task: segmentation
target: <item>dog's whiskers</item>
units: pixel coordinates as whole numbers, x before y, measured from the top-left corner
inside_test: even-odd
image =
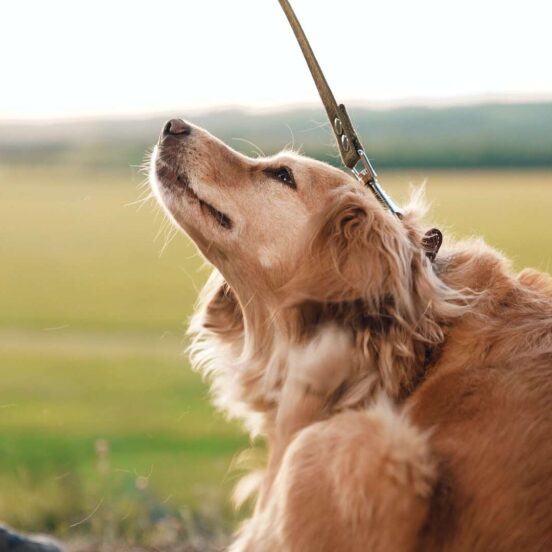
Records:
[[[154,198],[154,194],[150,192],[144,197],[131,202],[126,203],[124,206],[127,207],[138,205],[137,211],[139,211],[146,202]]]
[[[164,252],[173,240],[178,233],[177,229],[173,227],[172,227],[170,228],[169,228],[162,247],[159,253],[159,259],[163,254]]]
[[[255,153],[257,153],[257,157],[265,157],[266,155],[262,149],[256,144],[249,140],[241,138],[234,137],[232,140],[242,142],[251,146],[255,149]]]
[[[161,235],[169,229],[171,223],[169,219],[163,217],[159,230],[155,236],[153,241],[155,242],[159,239]]]
[[[322,128],[327,127],[329,128],[330,126],[328,121],[320,122],[311,119],[310,123],[314,125],[310,128],[307,128],[299,132],[305,132],[303,133],[311,132],[315,130],[318,130]]]

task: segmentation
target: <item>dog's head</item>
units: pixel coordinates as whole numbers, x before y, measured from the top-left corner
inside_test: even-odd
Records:
[[[358,369],[381,375],[388,391],[395,394],[412,384],[417,375],[411,366],[418,366],[427,346],[443,337],[435,319],[452,314],[451,294],[434,273],[420,245],[422,234],[413,214],[408,208],[401,221],[384,209],[367,189],[346,173],[317,161],[286,152],[269,158],[252,159],[239,154],[202,129],[178,119],[166,123],[152,158],[150,180],[157,196],[174,221],[191,237],[206,258],[220,271],[205,294],[196,329],[201,341],[212,335],[226,346],[233,348],[234,358],[248,358],[249,366],[241,374],[241,400],[266,405],[274,398],[273,389],[282,383],[281,369],[268,370],[273,352],[316,337],[318,329],[331,324],[346,332],[355,351]],[[234,378],[232,370],[212,369]],[[263,357],[262,362],[251,361],[254,356]],[[229,395],[226,387],[218,394]]]
[[[171,120],[164,127],[151,164],[151,179],[158,197],[176,223],[192,238],[205,257],[220,270],[234,288],[245,281],[250,289],[265,292],[285,284],[300,263],[299,257],[308,224],[323,209],[333,191],[344,186],[356,187],[355,181],[343,172],[326,164],[291,153],[283,153],[273,157],[253,159],[241,155],[204,130],[180,120]]]

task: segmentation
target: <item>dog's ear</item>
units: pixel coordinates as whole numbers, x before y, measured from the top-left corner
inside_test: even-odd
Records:
[[[334,199],[313,222],[311,234],[305,248],[305,254],[298,267],[288,290],[291,306],[318,308],[317,316],[310,316],[309,321],[318,319],[327,320],[320,312],[338,313],[341,321],[351,327],[367,366],[375,362],[385,389],[394,397],[411,390],[423,372],[425,359],[428,351],[443,340],[442,322],[464,313],[461,294],[448,288],[436,275],[420,244],[422,234],[414,214],[407,212],[402,221],[385,211],[367,190],[359,188],[338,191]]]
[[[410,269],[413,251],[407,232],[398,219],[387,213],[365,189],[348,188],[338,191],[328,206],[314,219],[305,249],[305,254],[290,285],[304,299],[329,302],[349,301],[361,299],[376,303],[387,300],[401,288],[408,287],[411,277]]]
[[[239,303],[235,294],[231,288],[217,270],[212,275],[203,292],[199,302],[200,324],[204,329],[222,339],[234,339],[243,333],[243,316]]]

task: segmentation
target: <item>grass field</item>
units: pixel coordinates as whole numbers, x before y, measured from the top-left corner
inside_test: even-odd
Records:
[[[224,499],[237,476],[229,467],[236,453],[249,443],[236,426],[227,423],[209,407],[205,385],[190,371],[183,355],[185,326],[197,292],[207,274],[193,248],[180,234],[164,248],[166,232],[160,231],[163,219],[151,204],[128,205],[138,199],[142,177],[136,172],[95,172],[53,167],[14,168],[0,165],[0,490],[0,519],[24,529],[46,529],[62,534],[93,530],[102,533],[147,532],[144,519],[154,522],[170,514],[188,519],[235,519]],[[548,270],[552,256],[552,172],[471,172],[382,173],[382,180],[397,199],[406,197],[409,183],[419,183],[427,176],[427,197],[434,202],[433,217],[450,236],[480,235],[514,259],[516,269],[529,265]]]

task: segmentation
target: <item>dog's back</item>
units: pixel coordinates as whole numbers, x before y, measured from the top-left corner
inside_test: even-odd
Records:
[[[432,428],[431,447],[438,464],[438,479],[430,504],[430,512],[423,531],[420,550],[459,551],[552,551],[552,414],[550,407],[552,392],[552,309],[550,277],[536,272],[523,272],[498,301],[492,301],[493,315],[486,319],[469,319],[452,335],[431,375],[408,402],[413,421],[422,428]],[[470,359],[484,357],[486,362],[474,365]]]

